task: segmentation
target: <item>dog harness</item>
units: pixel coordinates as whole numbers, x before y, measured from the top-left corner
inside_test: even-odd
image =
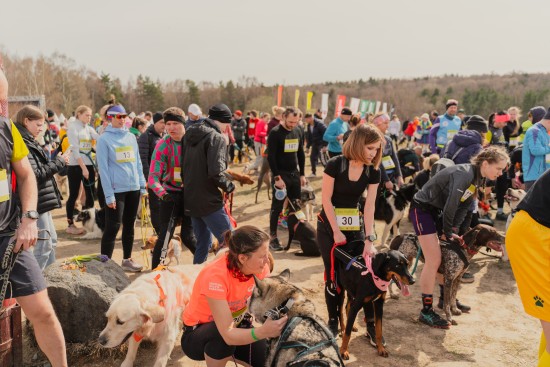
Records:
[[[464,241],[461,236],[457,241],[446,241],[440,240],[441,245],[456,253],[464,264],[465,268],[469,266],[469,261],[466,256],[463,250],[466,250],[467,253],[473,256],[479,252],[471,249]]]
[[[159,296],[159,305],[164,308],[165,306],[165,302],[164,302],[167,297],[159,281],[160,277],[161,279],[161,275],[160,273],[155,276],[154,280],[159,290],[160,295]],[[144,337],[144,336],[134,331],[133,336],[134,340],[139,343]],[[156,270],[164,270],[168,268],[164,266],[160,266],[155,269]]]
[[[372,276],[373,281],[376,286],[380,291],[385,292],[387,291],[389,286],[390,282],[382,279],[376,276],[373,271],[372,268],[372,257],[368,256],[365,260],[365,265],[367,269],[360,274],[364,276],[370,273]]]

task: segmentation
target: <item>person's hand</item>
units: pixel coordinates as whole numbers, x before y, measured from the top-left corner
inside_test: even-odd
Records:
[[[278,179],[280,180],[275,180],[275,184],[274,182],[275,187],[279,189],[283,189],[286,188],[286,185],[283,179],[281,178]]]
[[[365,258],[368,257],[372,257],[376,255],[377,251],[375,247],[374,246],[373,242],[369,241],[370,240],[365,240],[365,243],[362,255],[364,259]]]
[[[333,237],[335,245],[336,244],[340,244],[348,242],[344,234],[338,229],[339,230],[334,231]]]
[[[268,317],[264,324],[258,329],[261,329],[261,336],[267,338],[274,338],[280,335],[288,320],[288,316],[286,315],[277,320],[273,320]]]
[[[108,204],[107,203],[107,207],[109,207],[111,209],[116,210],[116,200],[115,202]]]
[[[341,134],[337,136],[337,140],[339,141],[343,140],[344,134]]]
[[[17,253],[22,247],[25,251],[30,247],[35,245],[38,237],[37,220],[24,217],[21,221],[21,223],[15,234],[16,244],[14,248],[14,252]]]
[[[88,167],[84,167],[82,170],[82,174],[85,179],[88,180],[89,178],[89,172],[87,168]]]
[[[229,194],[232,193],[235,189],[235,185],[230,181],[227,186],[226,191],[225,189],[225,193]]]
[[[399,188],[404,185],[404,181],[402,177],[400,175],[397,179],[397,185]]]
[[[327,152],[328,148],[329,147],[325,146],[321,148],[321,152],[323,153]]]
[[[176,194],[167,192],[161,197],[161,199],[163,202],[172,203],[176,202],[177,196]]]
[[[300,176],[300,182],[302,187],[303,187],[307,185],[307,181],[305,177],[306,176]]]
[[[391,191],[391,189],[392,191],[394,186],[393,183],[390,181],[386,181],[385,183],[385,187],[386,189]]]

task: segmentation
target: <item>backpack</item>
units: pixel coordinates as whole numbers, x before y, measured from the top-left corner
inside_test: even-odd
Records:
[[[454,160],[463,149],[465,147],[460,147],[451,158],[447,158],[447,153],[444,154],[444,157],[435,162],[431,168],[430,174],[430,178],[434,177],[438,172],[444,169],[455,165],[455,164]]]

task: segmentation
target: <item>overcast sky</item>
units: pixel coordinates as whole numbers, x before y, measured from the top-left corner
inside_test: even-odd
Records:
[[[532,72],[550,72],[550,1],[542,0],[415,0],[371,0],[284,0],[274,1],[252,0],[109,0],[80,1],[58,0],[37,1],[3,0],[1,5],[0,46],[11,54],[23,56],[49,55],[56,50],[95,71],[109,73],[125,81],[140,74],[164,81],[180,78],[201,81],[235,80],[243,75],[256,77],[267,84],[303,84],[374,77],[394,78],[449,74],[509,73],[513,71]]]

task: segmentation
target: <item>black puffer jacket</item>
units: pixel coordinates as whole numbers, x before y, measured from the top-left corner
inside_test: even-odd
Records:
[[[26,145],[30,152],[28,156],[31,166],[36,177],[38,189],[38,200],[37,211],[42,214],[57,208],[61,208],[61,195],[53,176],[66,165],[61,156],[51,161],[49,161],[44,151],[28,130],[20,124],[16,124],[17,128],[20,132]]]
[[[223,207],[223,203],[221,189],[225,192],[233,190],[235,186],[227,178],[223,172],[227,169],[227,153],[226,142],[215,122],[206,118],[203,122],[192,125],[185,133],[183,148],[182,171],[185,191],[184,202],[185,214],[194,217],[204,217]]]
[[[156,146],[157,142],[161,139],[161,135],[156,132],[154,125],[150,125],[142,135],[138,138],[137,143],[138,141],[139,152],[142,164],[143,173],[146,181],[148,180],[150,166],[152,155]]]

